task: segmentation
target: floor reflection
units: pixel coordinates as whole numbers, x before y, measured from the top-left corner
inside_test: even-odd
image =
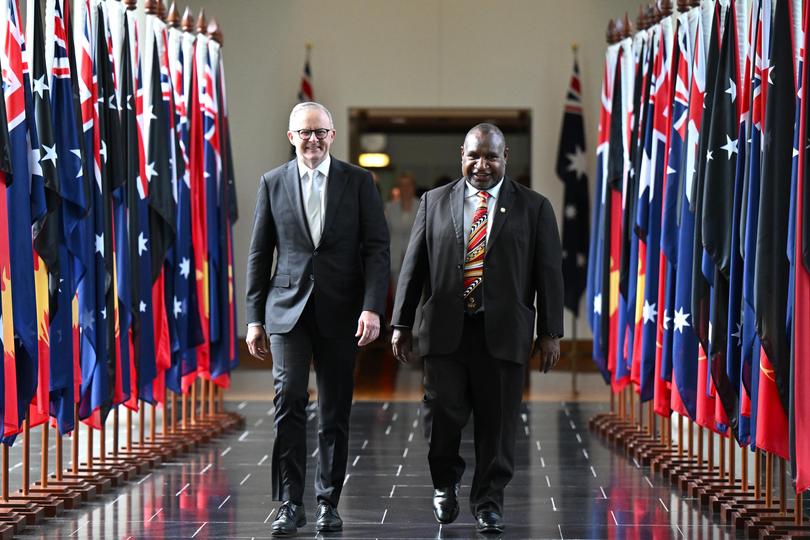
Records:
[[[515,478],[506,491],[506,538],[607,538],[612,539],[675,538],[720,539],[735,536],[701,511],[697,502],[683,497],[647,468],[640,467],[589,434],[586,420],[604,407],[598,404],[531,402],[524,407],[517,445]],[[194,454],[164,465],[81,508],[26,531],[22,538],[270,538],[270,524],[278,504],[270,499],[270,457],[272,438],[272,403],[259,401],[229,404],[230,409],[240,408],[247,420],[245,431],[216,439]],[[357,402],[353,412],[348,475],[340,506],[346,529],[338,538],[476,538],[473,519],[462,502],[462,513],[456,523],[441,528],[433,519],[431,508],[432,489],[426,463],[427,448],[423,439],[421,409],[416,402]],[[304,494],[309,523],[298,536],[314,536],[314,494],[310,484]],[[472,427],[463,436],[462,451],[469,464],[473,462]],[[310,413],[308,445],[314,451],[317,432],[317,419]],[[469,466],[462,483],[461,496],[466,501],[472,472]],[[311,484],[315,468],[312,462],[306,476]]]

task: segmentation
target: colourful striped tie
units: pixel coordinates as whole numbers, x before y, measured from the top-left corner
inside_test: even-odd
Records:
[[[473,217],[467,244],[463,278],[465,308],[468,313],[473,313],[481,307],[484,260],[485,256],[488,222],[488,209],[487,202],[490,195],[487,191],[478,191],[478,204]]]

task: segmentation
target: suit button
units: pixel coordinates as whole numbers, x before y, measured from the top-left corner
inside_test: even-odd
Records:
[[[457,269],[461,269],[462,267],[462,265],[460,264],[455,265],[457,266]]]
[[[309,277],[312,282],[313,280],[314,282],[315,278],[314,274],[310,274]]]
[[[318,251],[316,249],[313,253],[313,256],[317,256],[318,255]]]

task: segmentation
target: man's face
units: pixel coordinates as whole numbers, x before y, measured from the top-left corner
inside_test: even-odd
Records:
[[[335,133],[327,115],[322,111],[314,108],[301,110],[294,115],[291,121],[291,129],[287,132],[288,138],[295,147],[298,156],[309,168],[315,168],[325,159],[329,152],[330,147],[335,137]],[[325,138],[319,140],[313,130],[327,129],[330,130]],[[305,139],[299,135],[298,131],[303,129],[312,130],[309,138]]]
[[[462,165],[462,173],[477,190],[486,190],[492,187],[503,178],[506,166],[508,150],[505,145],[505,141],[496,133],[482,133],[475,130],[467,136],[461,149]]]

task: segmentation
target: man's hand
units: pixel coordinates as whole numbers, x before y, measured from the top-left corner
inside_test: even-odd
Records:
[[[364,346],[376,340],[379,335],[380,329],[380,317],[377,313],[370,311],[363,311],[360,316],[355,337],[359,337],[358,346]]]
[[[393,355],[401,364],[407,364],[411,360],[413,343],[411,328],[400,328],[394,328],[391,342]]]
[[[546,373],[557,365],[560,355],[559,338],[554,338],[547,336],[541,336],[535,342],[533,354],[539,358],[539,366],[541,372]]]
[[[246,341],[250,354],[261,361],[265,361],[269,356],[269,342],[264,327],[260,325],[253,325],[248,327]]]

